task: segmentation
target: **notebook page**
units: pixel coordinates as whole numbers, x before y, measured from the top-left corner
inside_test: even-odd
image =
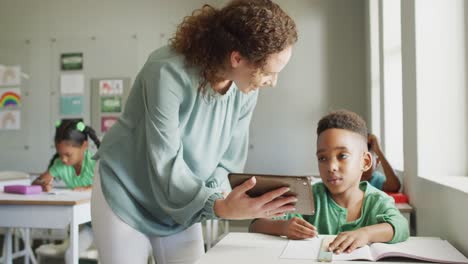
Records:
[[[384,257],[394,256],[407,257],[421,260],[450,263],[468,263],[468,259],[449,243],[445,240],[433,239],[415,239],[395,244],[375,243],[371,245],[371,250],[376,259],[380,259]]]

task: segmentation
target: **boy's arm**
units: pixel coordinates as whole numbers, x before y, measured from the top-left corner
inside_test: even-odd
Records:
[[[88,185],[90,186],[82,186],[73,188],[74,191],[85,191],[90,190],[92,189],[92,185]]]
[[[284,226],[287,221],[288,220],[278,220],[266,219],[260,218],[262,219],[257,219],[251,223],[249,228],[249,232],[256,233],[260,233],[272,235],[281,236],[285,235],[283,230]]]
[[[317,228],[305,220],[301,218],[297,217],[293,217],[292,219],[286,220],[261,219],[257,219],[250,224],[249,231],[252,232],[260,233],[279,236],[285,236],[291,239],[302,239],[314,237],[318,235]]]
[[[395,172],[390,164],[386,158],[379,145],[377,137],[375,135],[371,134],[369,137],[369,142],[371,146],[371,150],[375,152],[377,155],[382,166],[386,179],[386,180],[383,185],[383,191],[390,192],[398,192],[401,186],[401,184]]]
[[[383,190],[387,192],[398,192],[400,189],[401,185],[399,180],[390,164],[382,153],[381,154],[377,154],[381,163],[386,179],[386,180],[383,185]]]
[[[373,225],[366,226],[353,231],[349,231],[340,233],[337,236],[329,245],[329,250],[334,252],[338,254],[344,252],[349,253],[360,247],[364,246],[370,243],[381,242],[387,242],[391,241],[394,235],[394,231],[392,226],[388,223],[381,223]]]
[[[381,223],[373,225],[360,228],[365,232],[366,232],[370,243],[384,242],[388,242],[392,240],[394,236],[394,231],[392,225],[388,223]]]

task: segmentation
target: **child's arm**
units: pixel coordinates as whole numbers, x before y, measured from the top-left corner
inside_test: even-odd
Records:
[[[317,228],[305,220],[300,218],[294,217],[294,218],[287,220],[258,219],[251,224],[249,230],[252,232],[260,233],[279,236],[285,236],[291,239],[302,239],[314,237],[318,235]]]
[[[41,185],[42,188],[44,192],[48,192],[52,189],[52,185],[53,177],[49,172],[50,171],[46,171],[46,172],[42,174],[38,177],[32,182],[32,185]]]
[[[376,136],[372,134],[370,135],[369,136],[369,142],[371,146],[371,150],[374,151],[377,155],[382,166],[386,179],[386,180],[383,185],[382,190],[388,192],[398,192],[401,186],[401,184],[395,172],[383,153],[381,149]]]
[[[87,191],[92,189],[92,185],[88,185],[90,186],[82,186],[73,188],[73,191]]]
[[[387,242],[391,241],[394,235],[394,231],[392,226],[388,223],[380,223],[374,225],[363,227],[353,231],[343,232],[337,235],[337,237],[330,243],[329,248],[330,251],[333,251],[338,254],[343,252],[348,253],[352,252],[357,248],[364,246],[370,243],[381,242]]]

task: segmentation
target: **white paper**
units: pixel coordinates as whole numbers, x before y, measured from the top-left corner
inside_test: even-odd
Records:
[[[0,111],[0,130],[19,130],[20,128],[21,120],[20,115],[20,111],[16,110],[9,110],[7,111]]]
[[[19,66],[8,66],[0,65],[0,86],[16,86],[21,84],[21,67]]]
[[[468,263],[468,259],[447,241],[439,239],[415,239],[395,244],[376,243],[371,245],[371,251],[376,258],[381,258],[385,256],[395,256],[409,257],[422,260],[426,260],[438,262],[455,263]]]
[[[319,251],[321,244],[321,238],[312,238],[311,239],[301,240],[289,240],[287,245],[280,258],[285,259],[304,259],[317,260],[318,258]]]
[[[122,95],[123,93],[123,80],[100,80],[99,83],[99,93],[101,96],[106,95]]]
[[[84,92],[84,78],[83,74],[62,74],[60,78],[60,88],[61,94],[83,94]]]

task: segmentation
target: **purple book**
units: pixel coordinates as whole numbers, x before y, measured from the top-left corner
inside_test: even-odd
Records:
[[[42,192],[42,187],[39,185],[8,185],[4,186],[4,192],[6,193],[10,193],[29,194],[38,194]]]

